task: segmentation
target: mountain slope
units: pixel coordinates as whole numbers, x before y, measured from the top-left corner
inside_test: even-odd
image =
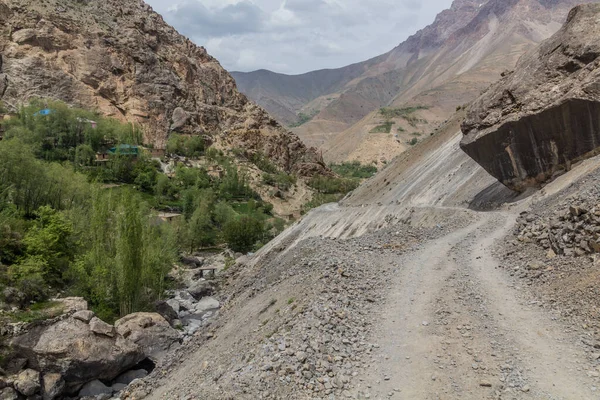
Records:
[[[361,76],[350,81],[335,93],[325,94],[303,106],[302,111],[317,109],[321,110],[312,121],[293,130],[308,144],[320,146],[327,161],[341,161],[349,159],[358,159],[364,162],[376,162],[387,161],[407,148],[407,142],[422,135],[429,135],[460,106],[474,99],[506,69],[512,69],[519,57],[532,47],[558,30],[571,7],[580,1],[566,0],[551,1],[543,0],[492,0],[477,2],[456,0],[450,9],[441,13],[433,23],[366,68]],[[379,108],[386,106],[400,109],[411,106],[423,106],[429,109],[417,111],[412,117],[419,123],[407,124],[405,118],[389,118],[378,114]],[[370,131],[388,121],[395,124],[389,132],[374,136]],[[323,105],[323,97],[333,99]]]
[[[304,176],[327,171],[315,152],[307,149],[298,138],[284,129],[262,109],[251,102],[237,90],[234,80],[213,57],[177,32],[141,0],[107,0],[103,2],[75,0],[50,0],[39,3],[22,0],[1,0],[0,5],[0,74],[0,100],[12,111],[32,97],[58,99],[140,125],[144,128],[145,140],[159,148],[163,148],[171,132],[203,135],[207,141],[225,149],[242,148],[248,153],[263,152],[282,169]]]

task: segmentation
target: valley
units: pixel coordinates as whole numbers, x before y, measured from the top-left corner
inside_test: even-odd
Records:
[[[265,71],[229,74],[206,50],[180,34],[142,1],[49,0],[34,5],[25,0],[0,0],[0,241],[0,400],[114,400],[345,399],[592,400],[600,398],[600,49],[600,3],[589,1],[577,6],[570,0],[457,0],[431,24],[385,55],[343,68],[290,76]]]

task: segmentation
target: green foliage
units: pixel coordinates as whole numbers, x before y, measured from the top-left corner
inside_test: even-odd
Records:
[[[36,156],[49,161],[76,161],[76,148],[81,145],[87,145],[95,152],[102,150],[107,144],[118,143],[141,144],[142,138],[141,131],[134,126],[112,119],[103,117],[98,114],[77,108],[71,108],[62,102],[33,100],[29,105],[21,108],[18,113],[17,117],[2,122],[6,138],[19,138],[22,142],[32,146]],[[39,113],[42,109],[49,109],[50,113],[44,116]]]
[[[298,120],[294,123],[290,125],[291,128],[298,127],[303,125],[306,123],[311,121],[319,112],[317,111],[313,111],[313,112],[309,114],[303,113],[302,112],[298,114]]]
[[[395,118],[403,118],[421,110],[426,110],[430,108],[426,106],[413,106],[415,107],[395,108],[380,108],[380,114],[384,117],[388,119]]]
[[[354,161],[352,162],[347,162],[339,164],[331,164],[330,167],[335,173],[345,178],[351,178],[366,179],[371,177],[377,173],[377,167],[373,165],[363,165],[358,161]]]
[[[256,242],[262,239],[265,233],[262,222],[250,216],[240,216],[240,217],[229,221],[224,225],[223,232],[224,236],[228,243],[231,249],[237,252],[247,252],[251,250]]]
[[[345,196],[342,194],[325,194],[317,193],[313,195],[312,199],[303,206],[303,212],[305,213],[314,208],[320,207],[322,205],[330,203],[334,203],[339,201]]]
[[[219,186],[219,191],[222,198],[230,200],[233,199],[241,200],[242,199],[257,198],[258,196],[250,187],[246,175],[239,173],[237,167],[233,166],[229,166],[226,171],[226,173]]]
[[[204,155],[206,146],[202,137],[195,135],[191,136],[176,134],[172,134],[167,142],[166,153],[172,155],[177,155],[192,158],[197,158]]]
[[[99,310],[107,317],[121,315],[150,308],[151,304],[163,295],[165,278],[176,258],[177,252],[175,232],[170,224],[156,224],[146,204],[140,200],[138,195],[129,190],[117,192],[96,190],[88,224],[89,229],[82,233],[86,249],[71,271],[72,278],[76,281],[79,293],[83,294],[91,303],[94,308]]]
[[[278,172],[278,168],[261,152],[258,152],[251,155],[250,160],[255,165],[261,170],[268,173],[274,174]]]
[[[349,179],[332,177],[320,176],[314,176],[308,183],[308,185],[322,194],[345,194],[355,189],[359,186],[359,181],[354,179]]]
[[[386,122],[382,124],[377,126],[370,131],[370,133],[382,133],[389,134],[391,131],[392,127],[395,122],[391,121],[386,121]]]
[[[409,145],[414,146],[419,142],[417,138],[412,138],[408,143]]]
[[[415,107],[395,108],[380,108],[380,114],[387,119],[397,118],[401,118],[407,121],[412,127],[416,127],[420,123],[426,123],[427,121],[414,116],[413,114],[418,111],[422,110],[426,110],[430,107],[424,106],[413,106]]]
[[[289,189],[298,182],[296,176],[284,173],[279,173],[277,174],[263,174],[262,179],[263,183],[270,186],[276,187],[280,189],[285,191]]]
[[[14,204],[18,210],[30,216],[40,207],[47,205],[58,210],[68,209],[74,205],[84,203],[89,197],[89,185],[85,176],[76,173],[71,168],[55,163],[45,163],[36,159],[30,146],[17,139],[0,141],[0,192]]]

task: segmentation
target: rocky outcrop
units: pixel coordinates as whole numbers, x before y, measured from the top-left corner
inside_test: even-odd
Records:
[[[108,0],[104,1],[50,0],[38,4],[25,0],[4,0],[0,5],[0,98],[7,107],[13,110],[32,97],[60,99],[68,103],[98,111],[142,126],[147,140],[159,148],[163,148],[171,131],[204,136],[209,142],[222,142],[228,146],[243,148],[250,152],[261,151],[286,170],[301,175],[319,173],[327,170],[316,153],[306,148],[296,136],[286,131],[262,109],[249,101],[237,90],[234,80],[204,48],[196,45],[178,33],[141,0]]]
[[[121,336],[113,337],[94,333],[88,324],[72,317],[68,317],[50,325],[40,324],[32,328],[25,334],[14,339],[11,344],[15,352],[27,358],[28,367],[44,373],[59,373],[69,387],[75,388],[94,379],[113,379],[120,373],[132,367],[144,359],[145,355],[141,347]]]
[[[575,7],[570,13],[566,23],[558,33],[521,58],[513,72],[508,72],[470,107],[467,117],[462,126],[464,137],[460,145],[464,151],[507,187],[519,191],[546,181],[562,170],[569,169],[572,163],[598,153],[600,146],[600,27],[597,21],[600,17],[600,4],[589,4]]]
[[[13,339],[11,345],[13,351],[21,357],[26,357],[22,365],[26,364],[28,369],[23,370],[14,377],[12,386],[22,395],[31,396],[40,393],[45,400],[52,400],[66,393],[75,393],[83,386],[81,396],[95,396],[99,388],[103,390],[104,386],[98,385],[99,380],[108,382],[119,376],[118,384],[128,383],[141,375],[142,370],[128,371],[146,358],[158,361],[163,354],[181,340],[180,333],[171,327],[162,316],[152,313],[138,313],[129,315],[116,322],[115,326],[107,324],[98,318],[90,311],[81,310],[76,312],[30,326],[25,333]],[[111,394],[119,391],[123,388],[107,388],[103,393]]]

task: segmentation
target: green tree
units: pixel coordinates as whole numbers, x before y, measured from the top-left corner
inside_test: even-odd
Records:
[[[249,252],[257,242],[263,238],[264,234],[264,228],[262,222],[250,216],[242,216],[226,223],[223,229],[224,236],[230,248],[235,251],[240,252]]]

